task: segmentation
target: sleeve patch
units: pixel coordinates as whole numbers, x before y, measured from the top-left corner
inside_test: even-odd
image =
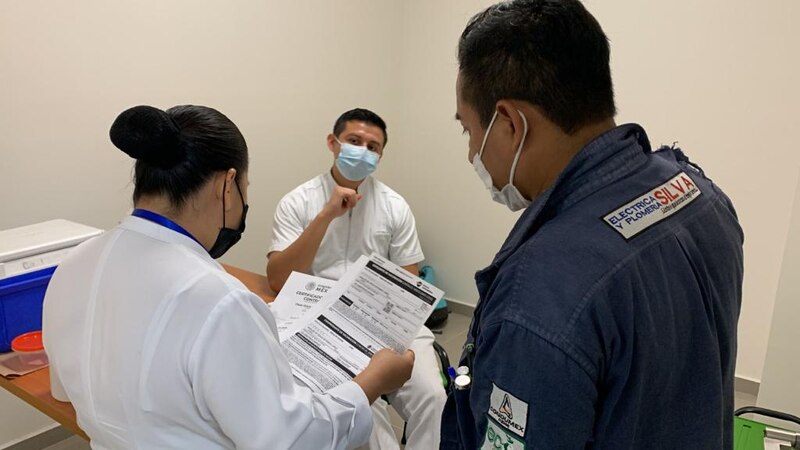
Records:
[[[488,417],[492,419],[503,428],[515,434],[521,438],[525,436],[527,422],[528,408],[528,404],[493,384],[492,389],[489,408],[487,413]]]
[[[484,440],[480,450],[525,450],[526,446],[525,442],[489,417],[487,421],[487,427]]]

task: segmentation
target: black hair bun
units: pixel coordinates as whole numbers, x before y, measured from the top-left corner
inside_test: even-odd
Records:
[[[177,125],[167,113],[151,106],[134,106],[122,112],[116,119],[109,130],[110,138],[113,144],[131,157],[165,169],[173,167],[184,159],[185,153],[180,142],[180,130]]]

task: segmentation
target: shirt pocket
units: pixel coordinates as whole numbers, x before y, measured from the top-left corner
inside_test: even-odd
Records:
[[[384,257],[390,258],[389,251],[392,237],[391,232],[385,229],[379,228],[374,230],[366,237],[367,241],[367,246],[371,252],[375,252]]]

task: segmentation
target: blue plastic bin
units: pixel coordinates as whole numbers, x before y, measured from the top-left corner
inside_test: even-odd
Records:
[[[0,280],[0,352],[7,352],[11,350],[11,342],[16,336],[30,331],[41,330],[42,326],[42,309],[44,296],[51,277],[56,268],[56,266]]]

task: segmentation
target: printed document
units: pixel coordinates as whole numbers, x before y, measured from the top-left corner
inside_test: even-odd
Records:
[[[333,284],[314,306],[305,309],[305,313],[289,315],[297,316],[290,325],[283,327],[281,342],[291,364],[294,376],[316,392],[323,392],[350,380],[366,367],[372,355],[383,347],[403,352],[408,348],[444,293],[440,290],[380,256],[373,253],[370,257],[362,256],[338,282]],[[304,285],[305,291],[311,291],[310,285]],[[301,310],[294,299],[295,310]],[[296,288],[290,294],[298,292]]]
[[[278,295],[269,306],[276,320],[279,337],[282,342],[285,338],[287,329],[292,329],[298,320],[325,298],[334,285],[335,281],[298,272],[292,272]]]

